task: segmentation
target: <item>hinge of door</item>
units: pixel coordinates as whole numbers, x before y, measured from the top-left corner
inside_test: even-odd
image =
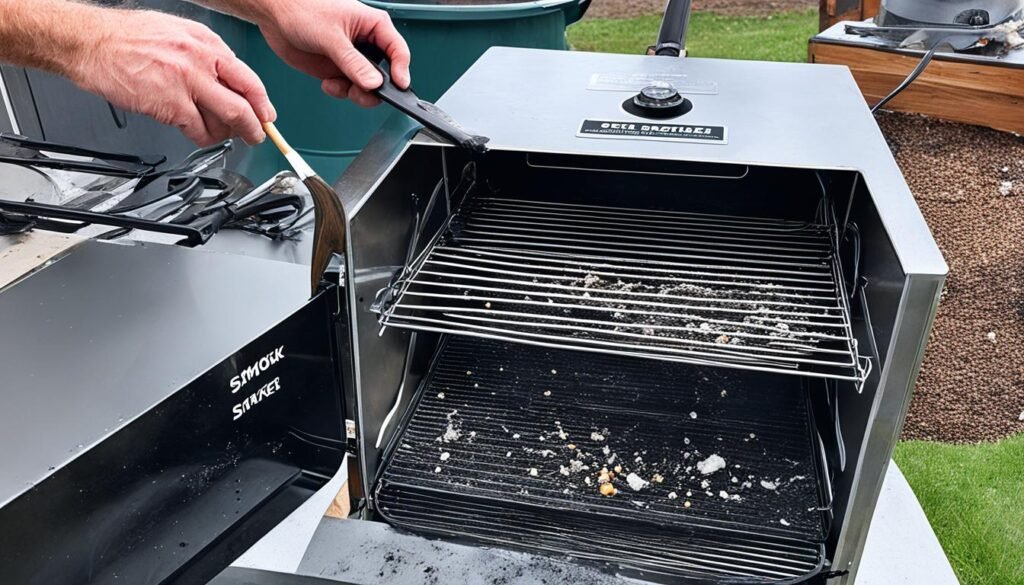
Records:
[[[849,570],[841,570],[839,571],[828,571],[821,573],[823,579],[827,580],[841,577],[845,576],[849,574]]]
[[[356,437],[356,428],[355,421],[347,418],[345,422],[346,438],[346,450],[349,455],[354,457],[358,455],[358,445]]]

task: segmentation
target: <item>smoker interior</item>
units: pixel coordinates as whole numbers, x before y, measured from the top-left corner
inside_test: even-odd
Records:
[[[856,468],[878,392],[878,355],[885,355],[904,278],[864,183],[856,172],[500,151],[474,162],[458,151],[430,144],[412,144],[360,205],[351,225],[355,340],[358,345],[361,461],[370,516],[422,535],[571,557],[637,572],[647,579],[773,582],[801,581],[834,563],[857,489]],[[694,324],[654,322],[650,329],[671,334],[649,336],[648,325],[625,327],[587,298],[602,295],[579,284],[589,273],[616,284],[623,269],[692,297],[691,285],[713,306],[712,315]],[[764,346],[796,351],[811,359],[788,368],[779,360],[750,360],[706,337],[700,323],[755,324],[760,315],[719,309],[749,302],[760,286],[770,301],[807,303],[816,318],[833,316],[843,333],[829,339],[807,314],[791,320],[799,341],[762,328]],[[589,435],[607,428],[626,463],[646,465],[631,471],[664,477],[636,493],[618,478],[616,497],[601,497],[594,483],[600,470],[592,469],[589,487],[563,456],[570,442],[590,456],[599,448]],[[537,343],[503,322],[497,335],[477,335],[464,324],[500,307],[516,325],[550,321],[552,316],[600,322],[605,348],[584,347],[596,337],[579,321],[554,342]],[[656,245],[676,246],[677,229],[691,229],[695,248],[714,248],[717,274],[660,265]],[[738,468],[706,478],[669,464],[691,449],[689,461],[716,451]],[[609,237],[587,236],[590,258],[566,260],[565,251],[538,248],[598,227]],[[712,343],[710,358],[667,359],[660,347],[677,345],[668,337]],[[774,276],[818,283],[738,277],[754,273],[751,256],[794,274]],[[649,315],[652,290],[639,289],[632,315]],[[463,426],[458,442],[443,442],[453,410]],[[443,300],[405,294],[453,283]],[[489,228],[492,242],[468,242],[485,218]],[[422,317],[450,319],[442,328],[414,323]],[[844,359],[840,368],[811,362],[822,356]],[[542,303],[509,303],[516,296],[541,296]],[[543,307],[563,302],[557,294],[573,294],[572,307]],[[788,459],[806,471],[790,473],[778,463]],[[752,341],[758,338],[732,328],[722,333]],[[625,349],[637,333],[653,342]],[[633,431],[628,425],[639,416],[647,422]],[[561,442],[555,420],[570,439]],[[537,435],[512,430],[519,423]]]
[[[652,578],[725,578],[756,581],[783,581],[816,573],[824,561],[825,520],[818,448],[803,382],[795,377],[762,375],[621,356],[609,356],[464,337],[445,338],[375,490],[378,513],[391,524],[413,531],[605,563]],[[618,492],[612,497],[600,494],[599,474],[602,467],[616,474],[610,482]],[[698,464],[714,454],[724,459],[727,467],[704,475]],[[629,486],[630,473],[648,483]]]

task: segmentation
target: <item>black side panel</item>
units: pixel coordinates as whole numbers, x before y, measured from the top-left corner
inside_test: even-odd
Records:
[[[38,137],[53,142],[81,145],[100,150],[141,154],[165,154],[171,160],[182,159],[196,147],[176,129],[163,125],[148,117],[124,111],[110,105],[105,99],[82,90],[66,79],[38,70],[28,69],[24,71],[29,83],[40,125],[40,132]]]
[[[48,585],[106,583],[157,584],[206,582],[293,510],[335,473],[342,463],[344,434],[332,333],[332,311],[337,305],[337,290],[332,287],[280,323],[34,486],[0,511],[0,574],[5,585],[32,584]],[[235,391],[244,372],[263,361],[259,373]]]
[[[36,138],[40,138],[42,133],[26,69],[0,64],[0,70],[14,116],[17,122],[19,133]],[[8,117],[5,113],[6,126],[1,126],[11,129]]]

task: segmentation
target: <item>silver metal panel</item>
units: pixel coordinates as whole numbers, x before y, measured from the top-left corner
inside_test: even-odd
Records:
[[[855,581],[864,545],[885,476],[902,429],[937,308],[944,277],[924,276],[909,276],[902,296],[888,353],[885,357],[868,427],[863,437],[859,462],[853,471],[854,479],[845,516],[841,521],[843,526],[833,560],[834,570],[850,570],[849,574],[840,582],[844,585],[852,585]]]
[[[363,456],[358,458],[358,465],[366,481],[376,476],[379,452],[375,447],[387,414],[399,399],[405,407],[409,402],[417,379],[409,381],[409,390],[402,390],[402,375],[408,341],[407,332],[391,330],[378,335],[377,317],[368,310],[376,293],[405,262],[412,223],[412,196],[422,184],[421,179],[433,172],[440,173],[441,161],[440,151],[432,149],[428,156],[429,163],[419,167],[409,164],[403,173],[391,173],[392,169],[407,151],[415,126],[408,118],[395,116],[390,119],[343,175],[335,186],[345,208],[347,221],[346,286],[350,311],[351,347],[354,355],[352,376],[356,390],[345,397],[355,411],[359,442]],[[400,185],[397,189],[376,191],[378,186],[390,173]],[[375,192],[380,194],[375,200],[370,198]],[[422,197],[430,194],[419,192]]]
[[[0,395],[0,443],[21,446],[0,451],[0,504],[8,502],[130,421],[304,305],[308,299],[308,269],[303,266],[155,244],[130,245],[85,241],[65,256],[0,293],[0,369],[5,375]]]
[[[897,166],[848,69],[839,66],[637,56],[502,48],[489,49],[437,103],[466,128],[491,138],[490,147],[501,149],[830,169],[861,170],[903,267],[907,273],[945,274],[948,269]],[[582,138],[576,136],[583,118],[644,122],[622,111],[621,104],[632,93],[586,89],[593,74],[635,74],[682,74],[692,81],[714,81],[720,91],[714,95],[689,95],[694,110],[675,121],[704,125],[722,125],[728,127],[728,145]]]

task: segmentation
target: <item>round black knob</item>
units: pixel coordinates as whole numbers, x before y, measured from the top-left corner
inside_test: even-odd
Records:
[[[635,96],[626,101],[623,106],[629,113],[646,118],[661,119],[680,116],[686,113],[692,108],[692,104],[688,99],[684,98],[672,84],[665,82],[656,82],[644,88]]]

